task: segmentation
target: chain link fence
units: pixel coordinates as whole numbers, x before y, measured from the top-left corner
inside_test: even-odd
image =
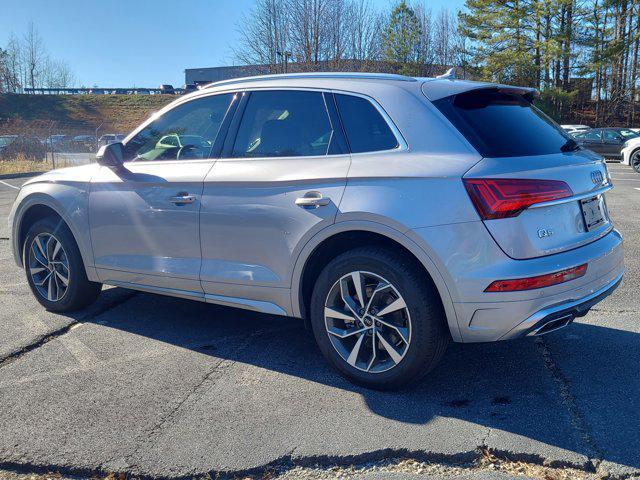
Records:
[[[0,174],[47,170],[91,163],[95,160],[95,153],[100,146],[117,141],[121,141],[125,136],[120,132],[106,131],[99,125],[77,122],[61,122],[36,120],[26,121],[19,119],[0,119]]]

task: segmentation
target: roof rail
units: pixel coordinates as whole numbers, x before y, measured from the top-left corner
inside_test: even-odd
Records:
[[[357,72],[309,72],[307,73],[275,74],[254,76],[229,79],[211,83],[203,86],[203,89],[221,86],[229,84],[243,83],[254,81],[271,81],[283,79],[328,78],[339,79],[392,80],[399,81],[416,82],[415,78],[397,74]]]

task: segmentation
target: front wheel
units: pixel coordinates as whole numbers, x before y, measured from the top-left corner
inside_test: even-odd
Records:
[[[37,300],[48,310],[56,312],[63,312],[77,310],[89,305],[95,301],[101,290],[102,285],[88,280],[79,249],[69,228],[62,220],[52,217],[48,217],[33,224],[27,234],[23,251],[26,274],[29,285]]]
[[[443,355],[450,338],[440,300],[433,284],[409,257],[389,249],[380,247],[363,247],[346,252],[330,262],[319,276],[313,292],[311,304],[311,321],[314,335],[322,353],[338,371],[355,383],[374,389],[394,389],[414,383],[433,368]]]
[[[640,149],[634,152],[631,157],[630,162],[631,165],[634,170],[638,173],[640,173]]]

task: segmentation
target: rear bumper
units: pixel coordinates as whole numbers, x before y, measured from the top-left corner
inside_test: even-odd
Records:
[[[552,332],[568,325],[577,317],[581,317],[587,314],[591,307],[598,303],[608,296],[618,287],[622,280],[623,273],[620,274],[603,287],[591,294],[577,300],[570,300],[557,305],[544,308],[535,313],[500,338],[500,340],[512,339],[527,336],[537,336]]]
[[[460,342],[488,342],[512,338],[550,331],[554,325],[543,326],[551,321],[562,318],[565,324],[584,313],[614,289],[625,271],[622,235],[614,229],[596,241],[572,250],[542,257],[523,260],[512,259],[501,251],[481,223],[468,223],[417,230],[420,239],[431,247],[431,253],[445,281],[453,303],[455,319],[447,317],[453,340]],[[533,290],[509,292],[484,292],[486,288],[493,280],[530,277],[559,271],[587,263],[588,267],[585,276],[557,285]],[[557,322],[557,327],[563,326],[561,322]]]

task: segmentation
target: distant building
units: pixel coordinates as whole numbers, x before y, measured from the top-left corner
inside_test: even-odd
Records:
[[[262,75],[270,73],[270,69],[268,65],[247,65],[243,66],[229,66],[185,69],[185,84],[193,84],[200,85],[229,79],[249,76]]]
[[[185,70],[185,84],[193,84],[200,85],[235,78],[276,73],[283,73],[284,65],[280,64],[274,67],[267,65],[250,65],[195,68]],[[325,61],[312,65],[296,62],[287,63],[287,72],[292,73],[310,71],[322,71],[326,72],[337,71],[360,71],[390,73],[399,73],[397,67],[389,62],[377,61],[342,60],[338,63]],[[420,69],[420,76],[435,76],[446,72],[450,67],[434,65],[422,65]]]

